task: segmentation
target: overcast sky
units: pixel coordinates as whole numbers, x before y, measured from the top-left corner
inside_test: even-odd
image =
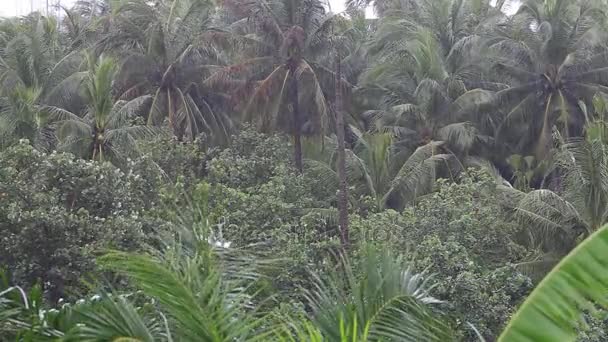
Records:
[[[38,9],[44,9],[46,5],[47,0],[0,0],[0,16],[6,16],[23,15],[29,13],[31,8]],[[72,5],[76,0],[59,0],[61,4],[68,7]],[[48,0],[49,3],[50,4],[54,4],[58,2],[58,0]]]

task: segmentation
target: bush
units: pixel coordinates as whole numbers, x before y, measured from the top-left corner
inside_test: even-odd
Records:
[[[0,153],[0,263],[10,269],[15,283],[30,286],[37,282],[41,284],[48,298],[55,300],[67,294],[77,294],[82,290],[81,281],[82,276],[94,270],[94,252],[109,247],[128,250],[140,249],[145,241],[153,236],[154,223],[147,218],[145,209],[153,207],[158,200],[154,194],[155,186],[134,172],[120,170],[108,163],[103,164],[74,158],[71,154],[58,153],[46,154],[35,150],[30,145],[23,143],[14,146]]]
[[[521,228],[510,221],[508,213],[504,211],[494,194],[496,190],[494,181],[487,175],[476,171],[471,172],[458,183],[440,181],[438,191],[421,199],[413,207],[405,209],[403,213],[388,210],[365,218],[353,217],[352,229],[354,239],[374,242],[401,252],[407,251],[419,271],[426,269],[436,274],[437,286],[433,294],[440,299],[446,301],[446,309],[454,318],[455,323],[462,333],[470,339],[475,340],[473,331],[466,324],[471,323],[489,340],[494,340],[517,306],[533,287],[531,280],[512,265],[523,258],[527,252],[526,248],[516,242]]]
[[[286,171],[292,172],[291,167],[291,156],[287,139],[279,135],[265,135],[252,129],[245,129],[233,138],[230,147],[220,152],[209,164],[207,169],[210,183],[220,183],[233,188],[248,188],[268,182],[273,176]]]
[[[141,171],[156,173],[160,171],[161,175],[167,180],[171,182],[175,182],[181,179],[185,180],[188,184],[196,183],[196,179],[202,178],[206,172],[207,155],[201,141],[197,140],[193,142],[181,142],[171,138],[161,136],[153,139],[139,142],[142,157],[137,161],[141,163],[146,160],[146,169]]]
[[[309,270],[322,260],[328,250],[332,250],[340,243],[334,231],[326,232],[328,226],[320,215],[307,214],[311,208],[317,208],[321,205],[312,198],[311,181],[304,175],[298,175],[292,167],[290,148],[286,138],[276,135],[266,135],[250,130],[245,130],[234,138],[230,148],[223,150],[209,162],[207,181],[198,185],[193,198],[208,198],[208,214],[211,221],[220,224],[223,236],[237,247],[251,246],[260,253],[280,262],[280,268],[271,272],[272,286],[282,294],[277,299],[284,300],[297,299],[298,287],[306,285],[309,279]]]

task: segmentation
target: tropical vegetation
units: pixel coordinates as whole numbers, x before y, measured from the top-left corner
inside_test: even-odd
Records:
[[[601,0],[350,0],[341,14],[321,0],[80,0],[49,15],[39,11],[18,17],[0,18],[0,341],[607,341],[608,188],[608,2]]]

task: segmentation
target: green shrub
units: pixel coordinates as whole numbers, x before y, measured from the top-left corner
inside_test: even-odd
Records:
[[[202,178],[206,173],[206,168],[207,156],[202,142],[198,140],[191,142],[181,142],[171,138],[160,136],[153,139],[139,142],[142,157],[138,159],[138,163],[144,163],[146,167],[141,169],[144,172],[151,172],[155,173],[159,172],[167,180],[171,182],[176,182],[180,178],[188,180],[188,184],[195,183],[195,179]]]
[[[440,180],[438,191],[422,198],[412,208],[407,208],[401,213],[390,210],[371,215],[367,218],[353,217],[352,223],[353,239],[370,241],[406,254],[411,257],[419,271],[428,270],[434,274],[437,285],[433,293],[438,298],[446,302],[446,309],[453,317],[462,334],[473,340],[475,335],[466,323],[472,323],[488,340],[494,340],[516,307],[525,297],[533,287],[531,280],[512,265],[521,260],[528,252],[525,247],[517,243],[520,228],[509,219],[509,213],[504,211],[494,194],[496,190],[494,181],[486,174],[471,170],[458,184]]]
[[[308,271],[322,261],[327,254],[338,246],[339,240],[332,226],[327,224],[321,215],[309,213],[311,208],[317,208],[322,205],[312,197],[312,182],[304,175],[298,175],[292,167],[290,148],[286,138],[276,135],[266,135],[247,129],[233,138],[232,146],[220,152],[208,164],[208,179],[196,187],[193,198],[208,198],[208,214],[210,221],[217,224],[225,239],[232,242],[235,247],[251,246],[262,254],[273,259],[279,259],[280,269],[270,271],[271,286],[280,293],[281,300],[298,299],[298,288],[307,284],[310,279]]]
[[[63,296],[82,292],[81,277],[94,270],[95,252],[108,247],[129,250],[141,248],[147,239],[153,238],[157,223],[148,218],[145,209],[153,207],[158,201],[154,193],[156,185],[130,170],[123,171],[107,163],[100,163],[76,159],[72,155],[59,153],[46,154],[33,149],[30,145],[23,143],[14,146],[0,153],[0,263],[11,270],[14,283],[29,286],[39,281],[49,299],[55,300]]]

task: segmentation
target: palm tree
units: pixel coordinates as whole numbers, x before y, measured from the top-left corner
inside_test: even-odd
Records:
[[[552,146],[552,128],[556,127],[565,138],[582,136],[585,121],[581,105],[590,106],[594,93],[606,91],[606,51],[603,44],[605,12],[593,1],[535,0],[523,1],[517,14],[498,24],[488,40],[495,53],[494,69],[497,81],[511,86],[497,93],[494,101],[495,109],[503,116],[496,127],[496,136],[499,142],[515,153],[527,155],[532,151],[540,159]]]
[[[546,251],[567,251],[574,247],[576,243],[588,236],[608,222],[608,188],[605,184],[604,178],[608,171],[608,145],[600,139],[588,135],[587,139],[581,138],[573,138],[562,146],[558,154],[556,166],[560,173],[560,191],[556,192],[546,189],[534,190],[528,193],[519,192],[512,189],[518,199],[515,209],[520,220],[531,227],[539,245]]]
[[[117,2],[114,0],[76,0],[71,8],[63,6],[60,8],[64,14],[61,27],[65,30],[63,44],[71,49],[80,49],[93,47],[96,43],[107,31],[110,25],[108,24],[112,19],[112,10],[119,6],[112,6]]]
[[[380,22],[375,43],[382,41],[388,45],[393,41],[404,39],[421,27],[432,31],[435,38],[439,43],[443,51],[450,51],[462,39],[472,35],[485,33],[486,20],[499,20],[505,16],[502,11],[508,7],[509,0],[500,0],[496,1],[484,0],[405,0],[401,1],[374,1],[372,5],[376,7],[376,12],[380,14]],[[372,1],[366,0],[362,1],[349,1],[351,5],[357,7],[369,5]]]
[[[56,121],[59,150],[71,152],[80,157],[101,161],[107,160],[118,161],[136,152],[135,138],[152,136],[155,131],[148,127],[131,124],[139,111],[145,107],[145,103],[153,100],[149,97],[140,97],[130,101],[114,100],[112,86],[117,67],[113,59],[102,56],[98,60],[89,55],[89,72],[84,82],[87,105],[86,111],[83,117],[61,108],[49,106],[44,107],[43,111],[49,114],[52,121]]]
[[[41,100],[53,104],[59,104],[61,100],[66,100],[66,94],[68,90],[73,93],[78,84],[78,79],[74,80],[72,77],[75,72],[80,71],[80,67],[84,64],[80,51],[63,46],[62,42],[63,36],[57,29],[58,25],[55,18],[44,17],[37,13],[33,13],[29,16],[17,19],[1,19],[0,24],[0,78],[3,92],[18,87],[37,89],[41,92]]]
[[[387,133],[361,134],[351,150],[346,150],[346,171],[348,183],[351,188],[351,201],[356,201],[365,196],[370,196],[377,209],[394,208],[402,208],[417,197],[429,193],[432,189],[441,165],[450,159],[450,155],[444,153],[442,149],[443,142],[431,142],[414,150],[411,154],[406,147],[401,146],[394,139],[392,135]],[[333,140],[327,139],[324,147],[318,146],[307,147],[306,159],[307,169],[318,178],[325,189],[337,190],[339,180],[336,170],[336,145]]]
[[[0,145],[7,145],[18,138],[23,139],[27,139],[39,147],[44,141],[41,136],[42,130],[37,104],[40,96],[40,91],[36,89],[19,87],[11,92],[6,96],[0,98],[0,138],[2,142]]]
[[[222,94],[217,94],[203,83],[204,78],[209,75],[209,71],[225,62],[223,53],[213,46],[215,4],[211,1],[203,0],[165,0],[152,2],[143,0],[129,0],[123,3],[117,2],[111,13],[110,29],[100,40],[98,45],[101,50],[111,51],[123,57],[116,81],[116,86],[122,99],[131,99],[153,93],[153,100],[147,117],[148,125],[160,125],[166,118],[174,136],[179,140],[185,139],[192,140],[202,133],[208,133],[222,142],[229,138],[232,123],[223,106],[224,100]]]
[[[248,3],[236,1],[228,3],[229,8],[236,19],[231,26],[234,32],[241,32],[245,35],[254,35],[253,42],[255,57],[244,59],[237,68],[242,75],[244,68],[249,80],[256,82],[255,89],[244,111],[247,118],[257,122],[263,130],[282,129],[294,137],[294,159],[297,170],[302,170],[302,157],[301,136],[305,133],[326,132],[329,126],[329,114],[326,97],[321,85],[320,74],[333,74],[331,70],[318,62],[323,60],[330,61],[331,52],[331,45],[328,36],[334,14],[326,12],[321,1],[285,0],[264,1],[260,0]],[[243,27],[244,19],[247,24]]]
[[[44,17],[37,13],[18,19],[2,19],[0,26],[1,37],[0,44],[1,48],[0,71],[4,91],[18,85],[29,88],[44,88],[51,79],[51,75],[56,63],[63,57],[63,49],[60,43],[60,38],[56,29],[57,24],[54,18]],[[51,90],[48,86],[46,90]]]
[[[78,73],[81,67],[80,55],[62,47],[60,34],[57,30],[57,24],[54,18],[46,18],[36,13],[19,19],[1,19],[0,24],[0,102],[1,138],[5,142],[21,138],[27,138],[39,148],[50,149],[54,140],[44,119],[38,115],[39,107],[46,104],[60,106],[74,110],[80,109],[83,100],[78,96],[78,88],[82,74]]]
[[[589,237],[570,253],[549,273],[529,296],[512,318],[498,340],[499,342],[514,341],[576,341],[579,332],[585,328],[584,315],[586,310],[608,309],[605,297],[605,290],[608,285],[608,263],[608,226],[605,226]]]
[[[338,154],[337,166],[339,182],[338,207],[339,215],[339,224],[341,235],[341,239],[343,247],[347,247],[349,243],[348,212],[348,187],[346,171],[345,133],[343,98],[342,63],[340,52],[336,50],[336,60],[335,103],[336,130],[337,132],[337,156]]]
[[[481,36],[477,31],[480,25],[474,25],[474,18],[487,12],[491,13],[489,2],[479,2],[479,9],[470,2],[458,1],[420,1],[409,4],[415,6],[417,15],[402,19],[406,10],[400,6],[387,11],[386,17],[381,18],[377,32],[372,41],[371,52],[377,62],[362,76],[361,93],[369,98],[375,98],[375,109],[364,113],[374,130],[394,132],[401,140],[408,140],[411,147],[421,146],[432,140],[442,140],[455,152],[465,156],[477,143],[492,141],[485,133],[488,124],[479,114],[478,107],[491,98],[491,92],[479,88],[491,88],[495,85],[484,81],[483,59],[486,47]]]

